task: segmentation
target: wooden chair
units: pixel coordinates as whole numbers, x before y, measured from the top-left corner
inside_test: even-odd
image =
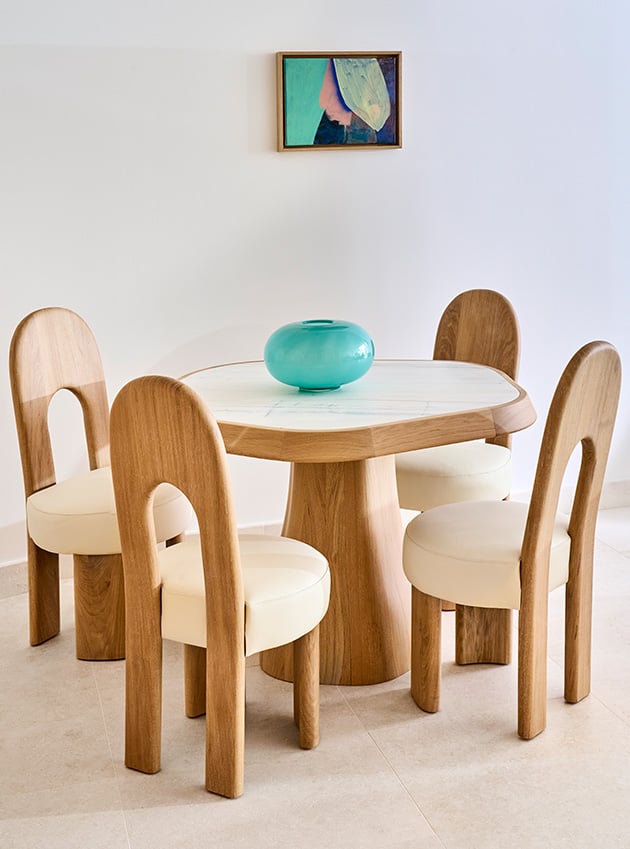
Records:
[[[401,508],[422,511],[447,503],[491,499],[501,500],[509,496],[511,481],[511,434],[505,434],[483,442],[475,441],[418,450],[397,455],[396,466],[399,501]],[[520,353],[520,335],[517,317],[511,304],[502,294],[491,290],[477,289],[462,292],[447,306],[438,325],[433,354],[433,359],[466,361],[497,368],[513,379],[517,378]]]
[[[590,656],[593,559],[595,524],[620,391],[621,368],[618,353],[608,342],[591,342],[576,353],[563,372],[552,400],[544,432],[530,505],[507,501],[468,502],[440,506],[419,515],[407,527],[404,543],[404,571],[412,585],[412,646],[411,691],[416,704],[429,713],[439,709],[440,671],[440,598],[446,597],[460,604],[485,608],[519,609],[518,646],[518,734],[528,740],[544,730],[546,722],[546,683],[548,592],[566,583],[565,662],[565,700],[576,703],[590,692]],[[581,463],[570,518],[557,514],[560,491],[567,464],[577,445],[581,445]]]
[[[192,717],[206,712],[206,789],[233,798],[243,792],[244,753],[245,657],[261,650],[292,643],[295,668],[294,713],[301,748],[312,748],[319,742],[319,623],[328,609],[330,578],[327,560],[313,548],[297,540],[267,535],[238,536],[232,505],[225,448],[216,421],[199,396],[179,381],[159,376],[138,378],[122,389],[112,406],[112,467],[121,534],[127,604],[126,717],[126,766],[150,774],[160,770],[161,728],[161,661],[163,637],[185,644],[186,713]],[[188,496],[199,521],[199,538],[189,537],[179,545],[158,552],[149,507],[155,486],[167,480]]]
[[[74,312],[61,308],[47,308],[35,311],[23,319],[14,332],[10,349],[10,376],[25,488],[28,544],[30,643],[37,646],[60,632],[59,581],[59,554],[73,554],[76,639],[76,657],[87,660],[107,660],[124,658],[124,594],[120,548],[109,459],[109,410],[103,369],[96,341],[85,321]],[[74,393],[82,408],[90,472],[57,483],[48,417],[52,397],[62,388]],[[186,500],[173,487],[165,487],[155,502],[159,539],[176,541],[190,520],[191,510]]]
[[[418,511],[424,511],[443,504],[465,501],[508,498],[510,492],[512,475],[511,434],[504,434],[485,441],[472,441],[423,449],[396,455],[396,475],[400,508]],[[434,345],[433,358],[437,360],[454,360],[471,362],[499,369],[513,379],[517,379],[520,356],[520,334],[518,320],[512,305],[506,297],[494,290],[474,289],[458,294],[446,307],[439,322]],[[497,634],[502,635],[499,653],[491,651],[491,658],[509,658],[509,632],[511,617],[507,614],[496,619]],[[443,610],[454,610],[454,603],[443,599]],[[489,649],[482,646],[480,657]]]

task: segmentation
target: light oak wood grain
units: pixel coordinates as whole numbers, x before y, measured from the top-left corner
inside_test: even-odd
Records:
[[[497,609],[466,606],[457,604],[456,609],[456,626],[455,659],[457,664],[462,665],[478,663],[509,664],[511,660],[511,645],[512,613],[511,609]]]
[[[561,376],[550,406],[544,431],[520,554],[521,592],[518,629],[518,734],[526,740],[544,731],[546,723],[547,633],[550,549],[560,494],[567,465],[576,448],[582,447],[578,481],[569,521],[570,550],[565,617],[565,699],[569,702],[578,702],[590,692],[593,559],[595,525],[620,392],[621,368],[619,355],[611,344],[599,341],[587,344],[574,355]],[[414,599],[418,598],[412,633],[412,695],[420,707],[430,711],[437,711],[439,703],[439,665],[440,617],[435,617],[435,602],[415,587]],[[470,662],[467,652],[479,635],[474,629],[462,637],[459,662]],[[482,652],[501,654],[505,647],[500,644],[488,646],[487,635],[481,628]]]
[[[50,401],[62,388],[69,391],[79,400],[83,417],[89,468],[94,469],[109,465],[109,409],[101,357],[92,332],[83,319],[72,311],[61,308],[46,308],[32,313],[22,320],[14,332],[10,347],[9,370],[26,497],[56,483],[53,449],[48,423]],[[84,659],[117,659],[124,656],[124,601],[119,558],[96,558],[98,566],[92,583],[88,561],[75,559],[75,577],[77,656]],[[58,553],[43,551],[29,537],[28,547],[30,643],[35,646],[56,635],[60,629],[58,573]]]
[[[150,502],[158,484],[167,481],[187,495],[198,519],[205,588],[206,624],[206,647],[185,646],[186,713],[191,717],[206,713],[206,789],[233,798],[243,793],[245,712],[245,599],[239,546],[225,449],[215,418],[197,394],[177,380],[156,376],[135,379],[121,390],[112,406],[112,468],[122,548],[127,609],[127,626],[125,763],[129,767],[149,774],[159,771],[161,763],[162,657],[161,614],[161,577]],[[316,628],[293,643],[296,674],[295,716],[301,747],[312,748],[319,740],[319,683],[315,671],[318,667],[318,637]]]
[[[123,659],[125,655],[125,603],[122,559],[120,553],[109,555],[74,555],[73,560],[76,648],[77,658],[85,660],[104,660]]]
[[[581,463],[569,524],[571,548],[565,607],[565,700],[576,703],[590,693],[593,560],[596,520],[617,409],[621,382],[621,362],[616,349],[604,342],[594,342],[579,351],[565,369],[551,404],[544,432],[523,545],[521,563],[522,598],[519,616],[519,734],[528,739],[544,729],[546,720],[547,590],[550,537],[566,466],[576,446],[581,445]]]
[[[388,680],[406,672],[409,667],[409,587],[401,568],[402,528],[395,487],[394,458],[390,456],[344,463],[293,464],[283,534],[310,543],[327,557],[331,570],[331,595],[329,609],[320,626],[320,681],[329,684],[369,684]],[[262,653],[261,666],[268,674],[288,680],[293,678],[291,654],[285,647]]]
[[[453,360],[476,363],[498,369],[513,380],[517,379],[520,360],[520,330],[517,316],[512,305],[506,297],[494,290],[474,289],[459,294],[446,307],[439,322],[434,343],[433,358],[439,360]],[[511,443],[511,432],[507,431],[486,440],[509,447]]]
[[[20,322],[13,334],[9,357],[9,369],[26,498],[57,483],[53,447],[48,421],[50,405],[54,396],[63,389],[71,392],[79,402],[83,418],[87,458],[90,471],[110,465],[109,426],[109,408],[103,366],[95,337],[86,322],[73,311],[59,307],[49,307],[32,312]],[[87,555],[74,554],[74,580],[76,647],[77,658],[87,660],[117,660],[125,657],[125,602],[121,555],[95,551]],[[30,643],[36,646],[55,636],[60,631],[58,552],[43,551],[28,537],[28,550]],[[178,542],[179,536],[167,541],[167,545]]]

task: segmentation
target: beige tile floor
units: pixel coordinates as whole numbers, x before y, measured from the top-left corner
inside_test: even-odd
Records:
[[[289,685],[267,678],[255,664],[248,667],[245,795],[237,800],[223,800],[202,789],[204,721],[184,718],[180,650],[171,643],[165,654],[163,772],[150,777],[124,769],[123,762],[123,663],[84,663],[73,658],[72,582],[63,581],[63,633],[38,649],[27,645],[27,596],[18,588],[0,602],[0,842],[2,849],[162,849],[210,847],[290,847],[294,849],[382,849],[454,849],[630,847],[630,507],[600,513],[596,566],[592,695],[578,705],[566,705],[562,698],[562,590],[552,595],[550,612],[548,726],[542,736],[525,743],[515,734],[515,666],[458,668],[452,664],[452,628],[445,627],[442,710],[432,717],[419,712],[410,699],[408,675],[382,685],[356,688],[321,687],[322,742],[310,753],[296,748]]]

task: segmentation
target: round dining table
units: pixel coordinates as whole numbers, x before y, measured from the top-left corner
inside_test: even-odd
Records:
[[[489,367],[457,361],[415,360],[375,360],[365,377],[335,390],[305,392],[274,380],[261,361],[210,366],[181,378],[206,401],[217,421],[228,453],[291,462],[291,474],[282,534],[310,543],[328,558],[331,572],[331,595],[329,609],[320,626],[320,679],[321,683],[363,685],[389,680],[408,671],[410,663],[410,586],[402,570],[402,523],[396,488],[395,454],[412,450],[474,439],[486,439],[527,428],[537,417],[527,393],[503,373]],[[262,653],[261,666],[270,676],[292,680],[292,652],[285,645]]]

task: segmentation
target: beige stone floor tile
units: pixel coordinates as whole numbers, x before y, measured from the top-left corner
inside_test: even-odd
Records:
[[[502,846],[545,847],[628,847],[629,820],[626,801],[630,783],[630,727],[594,694],[577,705],[567,705],[562,698],[562,668],[551,660],[548,665],[548,726],[544,733],[532,741],[521,741],[516,734],[516,664],[505,667],[456,667],[447,659],[442,666],[443,685],[440,712],[430,715],[418,710],[409,696],[409,675],[372,688],[344,689],[346,699],[447,849],[494,849]]]
[[[28,592],[28,584],[27,567],[25,563],[11,563],[10,565],[1,567],[2,571],[2,579],[0,582],[0,599],[11,597]]]
[[[433,716],[419,713],[418,718],[405,721],[408,711],[401,701],[389,725],[381,721],[375,728],[370,721],[374,706],[362,712],[360,705],[352,705],[362,716],[374,740],[447,849],[494,849],[501,846],[554,847],[627,846],[628,825],[627,794],[630,788],[630,729],[593,696],[577,705],[568,705],[559,697],[548,700],[548,728],[532,741],[521,741],[515,734],[514,715],[507,718],[502,708],[499,715],[491,693],[480,694],[477,688],[461,688],[457,681],[458,699]]]
[[[204,804],[191,806],[175,811],[171,808],[126,813],[131,849],[206,849],[210,847],[228,847],[238,849],[341,849],[443,849],[443,844],[427,827],[424,819],[406,793],[393,794],[378,783],[353,785],[352,780],[331,782],[327,793],[311,794],[306,790],[297,802],[278,793],[261,797],[249,791],[238,800],[210,799]]]
[[[28,794],[35,790],[46,792],[80,783],[106,782],[113,777],[111,753],[100,709],[87,708],[63,719],[48,719],[45,702],[41,707],[41,721],[35,722],[31,716],[23,722],[20,716],[16,715],[3,722],[2,741],[2,769],[0,773],[0,809],[9,804],[8,797],[19,794],[28,800]],[[33,808],[25,807],[25,814]]]
[[[121,812],[107,813],[81,814],[62,816],[33,816],[29,818],[0,820],[0,846],[7,849],[130,849],[124,817]]]
[[[0,805],[0,819],[29,819],[33,817],[53,817],[65,815],[100,813],[122,810],[119,782],[116,777],[114,767],[110,762],[109,768],[99,780],[94,775],[87,777],[79,762],[75,765],[64,765],[63,770],[57,770],[55,781],[45,780],[25,786],[22,782],[17,790],[4,791]]]
[[[516,736],[516,615],[514,619],[514,662],[507,667],[454,666],[454,614],[443,614],[442,710],[432,716],[419,711],[409,695],[409,675],[371,687],[321,687],[321,743],[314,751],[300,751],[292,718],[292,686],[262,674],[256,657],[247,660],[245,793],[239,800],[225,800],[204,791],[204,718],[188,719],[184,716],[182,649],[165,642],[162,771],[150,777],[124,768],[124,662],[84,663],[74,657],[72,580],[62,580],[62,634],[40,647],[28,646],[28,597],[23,593],[0,599],[0,847],[10,849],[194,849],[200,847],[322,849],[503,849],[628,849],[630,781],[630,616],[629,510],[612,509],[601,512],[595,558],[592,694],[576,706],[563,702],[563,589],[551,595],[549,604],[548,725],[544,733],[530,742]]]

